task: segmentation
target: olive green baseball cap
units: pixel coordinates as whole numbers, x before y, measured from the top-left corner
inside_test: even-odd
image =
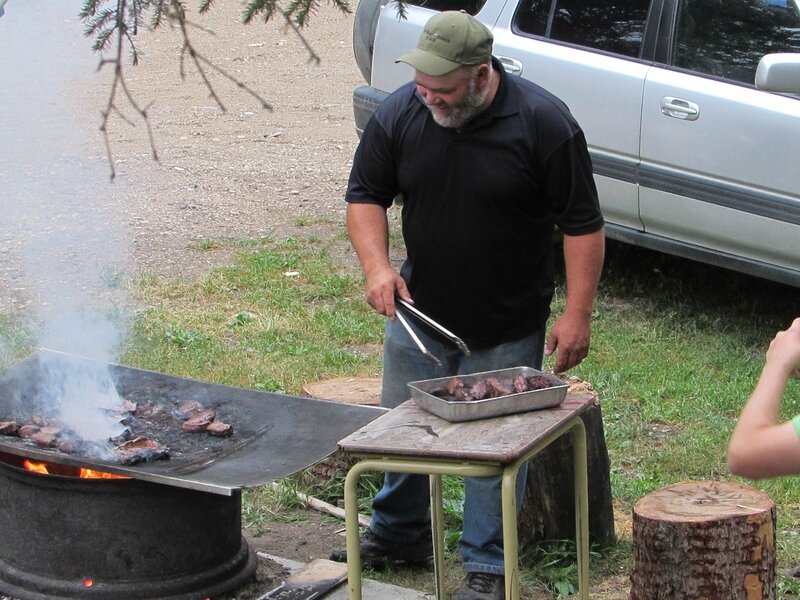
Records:
[[[421,72],[431,76],[442,76],[462,66],[480,64],[488,61],[491,56],[493,37],[489,29],[469,14],[463,11],[444,11],[432,17],[426,24],[415,49],[399,58],[394,62],[405,62]]]

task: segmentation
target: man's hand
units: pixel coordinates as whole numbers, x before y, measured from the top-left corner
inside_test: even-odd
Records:
[[[385,267],[366,274],[366,300],[376,311],[393,319],[395,318],[395,294],[407,301],[413,303],[405,281],[396,270],[390,267]]]
[[[563,242],[567,284],[565,309],[561,317],[557,319],[550,332],[545,348],[545,355],[549,356],[557,351],[557,355],[554,372],[561,373],[580,363],[588,354],[590,342],[591,314],[604,259],[604,230],[599,230],[588,234],[577,236],[564,236]]]
[[[556,361],[553,369],[555,373],[562,373],[577,365],[588,355],[590,343],[590,316],[582,316],[565,313],[557,319],[550,331],[545,348],[545,355],[550,356],[556,351]]]

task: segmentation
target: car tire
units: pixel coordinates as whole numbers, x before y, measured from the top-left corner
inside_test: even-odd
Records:
[[[371,71],[375,34],[381,9],[390,0],[359,0],[354,19],[353,28],[353,49],[356,62],[366,82],[371,84]]]

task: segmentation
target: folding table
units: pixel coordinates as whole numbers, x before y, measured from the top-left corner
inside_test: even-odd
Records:
[[[576,539],[579,598],[588,600],[589,547],[588,538],[588,495],[586,433],[580,415],[597,401],[594,395],[568,393],[564,402],[557,407],[466,422],[449,422],[424,410],[412,399],[391,410],[339,441],[339,447],[356,460],[345,478],[345,509],[349,596],[350,600],[361,600],[361,565],[357,497],[358,480],[363,473],[371,471],[427,474],[430,478],[430,489],[434,571],[437,599],[444,600],[444,537],[441,476],[502,476],[502,511],[504,546],[505,592],[507,600],[519,600],[519,566],[515,488],[519,469],[531,458],[561,436],[568,433],[572,436],[575,489]]]

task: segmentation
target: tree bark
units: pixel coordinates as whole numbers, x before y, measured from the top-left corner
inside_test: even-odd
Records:
[[[679,483],[650,493],[633,506],[633,524],[634,566],[631,577],[632,585],[629,600],[755,600],[774,599],[776,591],[776,506],[768,495],[751,487],[736,483],[699,481]]]
[[[529,461],[525,496],[519,513],[519,542],[521,547],[548,541],[575,540],[574,483],[571,436],[563,436]],[[589,491],[589,534],[590,544],[606,547],[615,543],[614,519],[610,479],[610,465],[605,439],[600,403],[596,400],[595,405],[581,415],[586,429]]]

